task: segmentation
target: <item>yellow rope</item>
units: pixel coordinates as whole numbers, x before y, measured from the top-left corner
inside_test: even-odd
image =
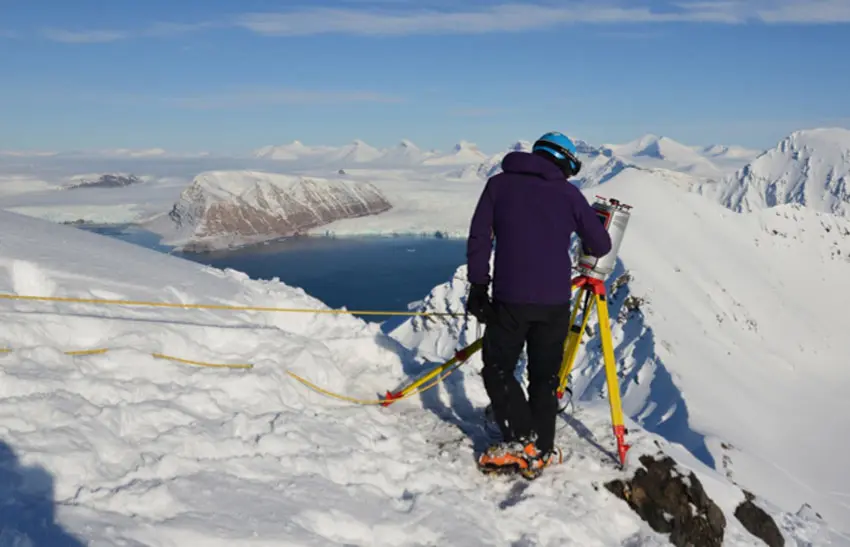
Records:
[[[381,405],[387,403],[387,399],[379,399],[373,400],[359,399],[336,393],[321,387],[290,371],[285,371],[288,375],[309,388],[321,394],[340,400],[362,405]],[[228,364],[212,363],[186,359],[159,353],[151,353],[154,358],[161,359],[198,366],[216,368],[245,369],[252,369],[254,364]],[[423,393],[437,385],[459,368],[463,361],[459,361],[456,365],[448,369],[434,380],[404,395],[391,398],[392,402],[402,400]],[[67,351],[62,353],[71,356],[81,356],[107,353],[111,348],[98,348],[100,349]],[[10,348],[0,348],[0,353],[10,353],[17,350]]]
[[[253,364],[218,364],[184,359],[158,353],[150,354],[155,358],[169,360],[186,364],[208,367],[219,368],[246,369],[253,369]]]
[[[204,367],[219,368],[244,369],[253,369],[253,364],[226,364],[212,363],[185,359],[160,353],[150,353],[152,357],[159,359],[169,360],[181,363]],[[73,356],[83,356],[88,355],[103,354],[108,352],[111,348],[102,348],[98,349],[69,351],[62,352],[66,355]],[[17,350],[10,348],[0,348],[0,353],[11,353]]]
[[[107,348],[99,348],[101,349],[84,350],[74,351],[70,351],[64,352],[66,355],[75,356],[102,354],[107,352],[110,350]]]
[[[361,405],[382,405],[388,402],[396,402],[422,393],[436,386],[452,373],[459,368],[460,363],[445,372],[430,383],[426,384],[422,387],[401,396],[393,396],[392,399],[381,399],[373,400],[359,399],[332,392],[319,386],[290,371],[286,371],[287,374],[308,387],[321,394],[337,399]]]
[[[143,301],[62,297],[54,297],[6,294],[0,294],[0,299],[11,300],[41,301],[106,305],[142,306],[153,307],[245,311],[335,314],[370,315],[405,316],[414,316],[433,317],[438,316],[459,317],[464,315],[460,313],[442,312],[418,312],[359,310],[320,309],[300,308],[287,308],[207,304],[189,304]]]

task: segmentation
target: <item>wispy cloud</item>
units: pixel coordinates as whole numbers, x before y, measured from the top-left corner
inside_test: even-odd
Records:
[[[78,31],[48,28],[41,31],[42,36],[52,41],[67,43],[107,43],[134,38],[153,37],[168,37],[226,26],[221,23],[211,22],[184,23],[157,22],[144,29],[135,31],[125,30],[86,30]]]
[[[286,12],[242,14],[234,23],[256,33],[273,36],[298,36],[328,33],[382,36],[421,34],[470,34],[526,31],[578,24],[609,25],[689,22],[694,23],[741,24],[755,20],[767,23],[796,23],[807,24],[833,22],[850,22],[850,3],[846,0],[709,0],[705,1],[683,1],[668,5],[661,9],[649,7],[646,2],[594,3],[565,5],[511,3],[476,9],[453,10],[447,9],[341,9],[317,8]]]
[[[76,31],[49,29],[42,33],[47,39],[72,43],[100,43],[138,37],[164,37],[212,29],[237,28],[268,36],[302,36],[322,34],[340,34],[370,36],[395,36],[421,34],[476,34],[529,31],[579,24],[588,25],[658,24],[671,23],[705,23],[735,25],[756,21],[768,24],[817,24],[850,22],[850,0],[673,0],[662,6],[649,0],[610,0],[606,3],[587,1],[568,5],[542,0],[524,3],[518,0],[498,5],[464,2],[465,7],[458,9],[459,2],[450,2],[391,0],[348,0],[349,7],[334,8],[320,7],[261,13],[245,13],[228,20],[191,23],[158,23],[140,30],[102,30]]]
[[[487,117],[499,115],[504,113],[506,109],[498,108],[491,108],[481,107],[479,108],[473,107],[467,108],[460,108],[449,111],[450,115],[461,117]]]
[[[67,43],[106,43],[124,39],[129,37],[130,33],[122,31],[100,30],[72,31],[57,29],[44,29],[41,33],[44,37],[52,41]]]
[[[20,34],[18,32],[10,30],[6,30],[0,29],[0,39],[15,39],[20,37]]]
[[[293,89],[278,89],[243,90],[230,92],[171,98],[159,99],[160,102],[170,106],[191,109],[221,109],[282,104],[288,105],[363,103],[395,103],[404,102],[403,98],[371,91],[333,91]]]

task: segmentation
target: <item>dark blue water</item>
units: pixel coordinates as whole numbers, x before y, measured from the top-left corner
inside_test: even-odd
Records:
[[[309,294],[336,308],[343,307],[352,310],[405,311],[408,303],[423,299],[433,287],[450,279],[456,268],[465,262],[465,241],[440,238],[408,237],[369,237],[347,238],[305,237],[235,250],[206,253],[170,253],[175,256],[219,268],[231,268],[245,273],[253,279],[269,280],[276,277],[288,285],[302,288]],[[163,252],[171,252],[170,248],[159,244],[158,236],[133,227],[119,226],[79,226],[85,229]],[[368,321],[384,321],[390,316],[362,316]]]

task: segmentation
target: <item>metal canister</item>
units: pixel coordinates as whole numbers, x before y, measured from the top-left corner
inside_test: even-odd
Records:
[[[601,222],[608,232],[612,241],[612,249],[602,257],[597,258],[587,254],[587,250],[582,244],[582,254],[579,259],[578,268],[581,274],[597,279],[604,280],[615,270],[618,252],[630,217],[631,206],[623,204],[615,199],[596,196],[597,200],[592,206]]]

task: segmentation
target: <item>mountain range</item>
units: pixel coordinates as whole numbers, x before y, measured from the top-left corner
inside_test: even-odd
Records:
[[[685,544],[680,518],[701,521],[702,508],[711,502],[722,540],[689,545],[848,547],[850,526],[844,409],[850,378],[846,321],[850,220],[794,203],[739,214],[689,188],[690,173],[629,166],[583,193],[619,198],[634,207],[610,286],[608,304],[630,449],[625,469],[616,468],[597,320],[591,319],[570,380],[574,402],[558,420],[557,439],[568,459],[531,483],[484,477],[474,468],[475,453],[483,447],[486,400],[479,352],[433,389],[382,408],[369,402],[441,363],[482,335],[481,325],[463,313],[468,288],[463,265],[423,297],[412,311],[457,313],[456,317],[404,317],[379,325],[334,312],[303,290],[274,280],[252,280],[238,271],[208,267],[110,238],[0,210],[0,293],[65,299],[61,302],[5,301],[0,336],[0,389],[2,541],[10,545],[249,545],[289,543],[296,545],[621,545],[655,547]],[[431,225],[455,214],[464,221],[482,185],[427,176],[409,181],[392,169],[382,178],[375,170],[356,174],[385,189],[394,208],[382,213],[336,221],[375,228],[375,222],[399,223],[411,216]],[[276,208],[304,198],[306,177],[210,171],[195,178],[202,195],[184,205],[243,202],[253,207],[293,190]],[[642,503],[662,488],[657,481],[621,500],[610,485],[647,477],[649,462],[670,456],[674,475],[701,494],[692,498],[668,489],[678,516]],[[81,189],[57,194],[111,195],[124,189]],[[97,306],[91,299],[124,299],[133,306]],[[179,309],[186,304],[214,304],[238,309]],[[604,165],[616,158],[600,155],[591,161]],[[814,276],[822,290],[804,291]],[[327,396],[335,392],[364,405]],[[144,301],[175,305],[139,307]]]
[[[384,150],[359,140],[344,146],[310,146],[298,141],[282,146],[268,146],[255,151],[250,158],[163,159],[162,154],[142,157],[124,150],[125,159],[79,159],[67,164],[56,157],[8,158],[0,161],[0,168],[10,175],[0,175],[0,207],[61,222],[82,220],[92,222],[147,222],[155,218],[158,233],[185,234],[173,240],[188,243],[194,237],[209,242],[231,240],[284,237],[296,233],[373,234],[393,233],[464,236],[469,216],[484,180],[500,171],[502,157],[512,151],[531,149],[531,141],[518,140],[495,154],[485,154],[476,144],[463,140],[448,151],[423,150],[407,139]],[[664,136],[648,134],[625,144],[594,144],[575,138],[583,169],[572,182],[583,189],[604,184],[633,169],[653,173],[673,184],[715,201],[738,213],[785,204],[799,204],[817,211],[848,215],[848,178],[850,171],[850,129],[821,128],[796,131],[765,151],[727,145],[689,146]],[[373,204],[358,210],[330,206],[321,214],[299,215],[304,222],[290,223],[270,220],[301,206],[294,195],[286,205],[276,199],[254,202],[242,194],[266,195],[274,185],[276,196],[290,195],[287,187],[310,180],[312,200],[333,204],[346,191],[346,201],[353,203],[362,199],[355,188],[368,188]],[[87,180],[96,180],[98,160],[112,172],[132,171],[149,183],[113,189],[107,194],[95,188],[78,189],[73,197],[51,191],[74,183],[81,175],[67,175],[60,183],[41,179],[32,165],[44,165],[44,171],[52,174],[74,166],[86,165]],[[234,218],[250,219],[238,229],[225,222],[210,222],[198,229],[198,217],[188,211],[220,211],[227,199]],[[226,197],[206,184],[213,179],[217,187],[241,188]],[[209,199],[216,207],[188,206]],[[175,174],[174,168],[183,169],[186,176]],[[174,225],[164,226],[163,216]],[[218,226],[215,236],[207,229]],[[261,177],[266,187],[256,186]],[[187,230],[191,223],[198,231]]]

